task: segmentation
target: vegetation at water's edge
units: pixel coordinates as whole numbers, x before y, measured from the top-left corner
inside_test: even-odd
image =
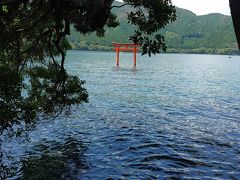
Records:
[[[239,53],[232,23],[232,17],[220,14],[211,14],[202,16],[198,16],[191,12],[183,9],[177,8],[177,19],[175,23],[169,24],[166,28],[161,31],[165,37],[167,48],[168,46],[167,52],[172,53],[185,53],[208,54],[239,54]],[[73,29],[71,35],[69,39],[73,49],[94,50],[108,51],[112,50],[112,42],[129,42],[129,36],[134,34],[135,28],[134,26],[127,23],[126,12],[129,11],[129,7],[126,6],[120,9],[115,9],[120,24],[121,25],[114,29],[112,28],[107,28],[106,32],[106,36],[102,38],[97,37],[95,34],[89,34],[85,36],[78,33]]]

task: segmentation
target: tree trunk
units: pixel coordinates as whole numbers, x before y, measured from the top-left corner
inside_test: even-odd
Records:
[[[233,23],[235,31],[236,36],[237,38],[239,50],[240,48],[240,1],[238,0],[229,0],[230,4],[231,13],[232,15]]]

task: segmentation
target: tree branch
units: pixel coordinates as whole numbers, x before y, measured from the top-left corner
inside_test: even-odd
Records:
[[[112,6],[111,9],[115,8],[119,8],[123,7],[127,5],[130,5],[128,4],[123,4],[119,6]]]
[[[27,0],[2,0],[0,3],[0,5],[7,5],[13,3],[20,3],[25,1]]]

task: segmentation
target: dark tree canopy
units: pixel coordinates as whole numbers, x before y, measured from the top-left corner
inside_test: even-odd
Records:
[[[68,112],[70,106],[79,104],[88,100],[88,96],[86,91],[83,86],[84,82],[77,77],[68,74],[64,68],[66,52],[71,48],[66,38],[70,33],[70,27],[72,26],[80,33],[87,34],[85,33],[96,32],[98,36],[104,36],[104,27],[116,27],[118,24],[117,17],[110,11],[114,8],[122,8],[113,5],[113,0],[17,0],[2,0],[0,3],[0,104],[0,135],[6,128],[12,128],[14,124],[20,124],[25,127],[33,122],[39,115],[44,116],[54,116],[59,113]],[[161,49],[166,50],[164,39],[162,35],[156,33],[160,28],[164,28],[168,23],[176,19],[175,9],[170,0],[125,0],[123,6],[127,5],[132,6],[132,11],[128,13],[128,21],[138,27],[136,33],[129,39],[136,43],[142,44],[143,54],[158,53]]]

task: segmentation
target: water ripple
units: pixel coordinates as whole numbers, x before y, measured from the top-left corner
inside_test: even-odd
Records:
[[[52,124],[47,124],[40,126],[31,133],[32,145],[22,145],[22,149],[30,149],[38,142],[45,138],[61,141],[68,135],[76,138],[87,147],[82,155],[88,168],[78,172],[76,179],[208,179],[238,179],[240,175],[240,90],[240,57],[233,57],[230,62],[227,56],[190,55],[171,55],[171,54],[156,56],[150,59],[139,56],[137,70],[132,70],[132,55],[128,53],[121,54],[121,65],[119,69],[114,68],[114,62],[115,54],[107,52],[96,52],[72,51],[68,57],[69,61],[67,67],[71,73],[77,75],[87,82],[86,86],[90,95],[90,103],[79,107],[77,111],[70,117],[60,117]],[[52,145],[52,149],[57,151],[58,146]],[[21,151],[15,150],[16,154]]]

